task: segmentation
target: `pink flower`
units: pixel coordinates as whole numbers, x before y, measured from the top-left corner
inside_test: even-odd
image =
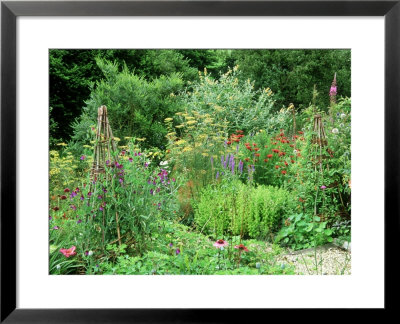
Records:
[[[76,255],[76,251],[75,253],[76,247],[74,246],[70,247],[72,248],[66,249],[60,249],[60,251],[66,258],[67,256],[67,258],[71,256]]]
[[[332,96],[337,94],[337,87],[335,86],[331,86],[330,90],[329,95]]]
[[[322,185],[320,188],[323,190],[327,188],[325,185]]]
[[[212,245],[218,248],[220,248],[228,246],[228,242],[225,241],[221,239],[219,240],[218,240]]]

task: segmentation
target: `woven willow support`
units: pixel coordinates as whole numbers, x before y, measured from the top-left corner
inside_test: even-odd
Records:
[[[315,173],[320,172],[320,173],[323,178],[323,171],[322,158],[323,160],[322,148],[327,145],[327,142],[325,130],[323,125],[322,118],[320,114],[316,114],[314,117],[314,126],[313,130],[312,143],[314,144],[318,144],[318,145],[315,149],[313,156],[314,164],[314,171]],[[315,216],[317,213],[316,201],[315,200],[314,211]],[[317,164],[319,167],[319,171],[317,171]]]
[[[94,152],[94,158],[91,173],[91,185],[96,186],[98,180],[108,181],[111,180],[105,170],[107,159],[109,162],[109,166],[113,167],[118,160],[116,145],[111,128],[109,123],[106,106],[102,106],[98,108],[97,128]],[[119,245],[121,245],[121,239],[118,215],[117,211],[115,216],[116,220],[117,232]],[[105,211],[103,208],[103,246],[104,244]],[[104,195],[103,200],[104,202]]]

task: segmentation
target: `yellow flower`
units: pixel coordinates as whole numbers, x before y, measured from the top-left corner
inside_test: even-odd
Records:
[[[120,149],[127,149],[129,147],[127,146],[119,146]]]
[[[62,142],[63,143],[59,143],[56,145],[61,146],[67,146],[67,144]]]
[[[192,151],[192,148],[188,146],[189,147],[185,147],[183,150],[183,152],[187,152]]]
[[[177,128],[182,128],[186,125],[176,125],[178,126],[174,126]]]
[[[207,157],[210,155],[207,153],[202,153],[202,156]]]
[[[175,144],[178,145],[184,144],[186,141],[182,139],[177,141],[176,140]]]
[[[137,141],[145,141],[146,138],[136,138]]]
[[[127,140],[132,139],[132,137],[125,137],[123,138]]]
[[[118,142],[119,140],[120,142],[120,138],[116,137],[113,137],[113,140]]]
[[[186,123],[189,125],[192,125],[197,123],[198,122],[194,120],[190,120]]]
[[[165,122],[169,122],[173,120],[173,118],[172,118],[168,117],[170,118],[165,118],[164,120]]]
[[[91,148],[91,146],[89,145],[83,145],[84,148]]]

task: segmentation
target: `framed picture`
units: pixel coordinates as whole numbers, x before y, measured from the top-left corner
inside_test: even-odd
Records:
[[[394,308],[389,294],[399,281],[393,273],[392,256],[397,254],[394,238],[398,235],[399,121],[399,27],[400,5],[397,1],[260,1],[1,1],[1,321],[7,323],[32,322],[163,322],[234,321],[239,312],[265,313],[269,308]],[[226,148],[237,142],[236,153],[216,153],[211,149],[199,151],[199,156],[210,165],[212,186],[220,183],[227,174],[243,178],[244,184],[255,180],[254,195],[239,182],[235,188],[246,193],[234,197],[255,201],[259,191],[272,196],[270,210],[281,192],[267,193],[271,185],[285,187],[290,193],[290,163],[297,164],[300,158],[306,127],[298,112],[309,108],[310,142],[327,152],[315,157],[322,173],[322,159],[333,158],[334,152],[325,145],[325,129],[329,141],[345,141],[349,149],[336,158],[342,163],[351,147],[351,164],[340,181],[318,182],[314,189],[322,196],[313,202],[315,213],[304,227],[304,233],[322,231],[324,242],[330,242],[333,223],[323,222],[328,213],[351,215],[351,267],[340,265],[331,273],[324,273],[322,261],[318,262],[315,246],[292,237],[289,230],[275,230],[273,240],[295,249],[315,248],[315,271],[310,271],[305,260],[303,274],[318,274],[322,276],[291,276],[298,273],[287,256],[272,265],[245,254],[259,246],[261,221],[253,228],[248,220],[235,227],[236,212],[226,228],[208,224],[212,207],[220,210],[229,193],[213,192],[196,202],[196,210],[203,215],[193,222],[212,239],[207,265],[196,264],[200,252],[185,259],[185,245],[173,236],[181,227],[169,228],[162,258],[176,267],[176,271],[162,271],[151,261],[160,256],[158,252],[148,254],[147,259],[126,255],[121,251],[142,249],[139,239],[132,239],[121,224],[129,221],[119,211],[133,209],[129,200],[136,190],[130,191],[122,209],[110,209],[111,201],[124,193],[114,186],[134,185],[129,168],[138,160],[144,174],[150,163],[157,164],[157,177],[147,173],[137,190],[148,191],[147,204],[154,206],[154,224],[169,202],[154,200],[155,193],[175,183],[167,164],[188,169],[185,158],[169,159],[168,155],[192,150],[186,143],[191,129],[199,126],[198,119],[205,118],[212,124],[212,115],[201,116],[201,102],[206,96],[213,105],[213,116],[221,113],[219,97],[211,98],[212,86],[225,85],[222,95],[231,91],[232,112],[223,118],[235,125],[220,144]],[[48,96],[54,92],[49,76],[62,57],[84,56],[84,49],[97,51],[101,73],[126,78],[121,83],[124,92],[129,92],[129,86],[142,87],[140,101],[131,104],[152,112],[158,128],[141,128],[146,120],[134,125],[151,144],[145,150],[138,136],[122,138],[124,123],[108,122],[107,115],[117,116],[116,110],[124,108],[113,101],[103,107],[107,92],[112,97],[119,95],[109,85],[98,82],[85,104],[93,115],[87,121],[66,111],[54,122],[51,110],[58,103]],[[199,73],[202,83],[184,93],[174,86],[180,82],[179,76],[156,82],[145,81],[149,74],[169,67],[178,55],[198,55],[202,50],[220,57]],[[267,57],[269,52],[292,74],[279,82],[260,68],[258,77],[272,83],[277,90],[273,102],[271,89],[235,77],[241,64],[245,73],[258,64],[257,57]],[[66,144],[52,136],[85,128],[82,144],[78,164],[69,166],[67,150],[59,162],[56,148]],[[268,102],[280,106],[290,130],[278,127],[280,122],[251,124],[240,118],[242,109],[262,120]],[[79,228],[92,220],[87,231],[75,229],[77,235],[96,237],[98,249],[72,236],[67,246],[59,245],[58,235],[67,223]],[[140,78],[120,67],[128,61],[126,52],[133,49],[135,58],[154,64]],[[324,79],[321,66],[334,66],[341,74],[332,73],[326,91],[317,89],[305,95],[314,74]],[[64,172],[65,168],[83,170],[89,177],[78,184],[52,182],[52,175]],[[296,196],[298,212],[278,221],[289,229],[306,214],[305,198]],[[158,111],[157,90],[168,86],[167,98],[171,108]],[[178,92],[195,113],[182,112],[171,103]],[[158,133],[168,136],[162,159],[154,158],[154,149],[163,139]],[[251,171],[272,161],[277,165],[262,177]],[[69,274],[153,274],[149,276],[59,276]],[[111,256],[109,264],[101,266],[90,257],[104,253]],[[284,90],[291,82],[297,89],[286,103]],[[116,50],[122,58],[120,66],[106,59]],[[298,63],[302,55],[312,57],[313,68]],[[115,266],[117,259],[133,270],[122,272]],[[249,97],[255,85],[261,108]],[[293,157],[286,162],[283,146],[294,150]],[[97,67],[89,65],[86,84],[99,81],[88,76]],[[237,65],[218,70],[221,59]],[[275,140],[283,144],[276,151],[267,152]],[[142,246],[157,239],[151,230]],[[105,223],[107,212],[113,215],[110,228]],[[152,222],[143,221],[131,227],[152,226]],[[208,174],[205,167],[199,167],[195,174]],[[269,128],[274,137],[265,137],[262,132]],[[73,263],[78,255],[86,267]],[[75,100],[79,90],[63,100]],[[185,180],[185,187],[193,186],[194,179]],[[293,175],[303,172],[301,161]],[[189,215],[179,202],[182,217]],[[103,174],[106,180],[94,189]],[[234,203],[235,209],[251,208]],[[206,244],[196,235],[197,245]],[[255,143],[240,143],[242,137]],[[296,60],[297,71],[289,64]],[[333,211],[335,203],[344,207]],[[259,150],[266,156],[259,161]],[[188,68],[179,74],[194,72]],[[141,119],[136,108],[135,119]],[[228,60],[233,51],[235,59]],[[174,214],[179,210],[169,207]]]

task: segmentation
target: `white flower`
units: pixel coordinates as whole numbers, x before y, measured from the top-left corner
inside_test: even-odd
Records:
[[[56,266],[56,267],[58,271],[61,267],[60,264],[59,264]]]
[[[342,119],[346,117],[346,114],[342,113],[340,116],[341,119],[342,117]]]
[[[89,251],[88,254],[88,256],[92,256],[93,255],[93,251]]]
[[[168,161],[161,161],[160,164],[160,166],[163,166],[168,164]]]
[[[295,154],[298,152],[296,149],[292,152]]]
[[[336,128],[334,128],[333,130],[332,128],[332,133],[336,134],[340,131]]]

